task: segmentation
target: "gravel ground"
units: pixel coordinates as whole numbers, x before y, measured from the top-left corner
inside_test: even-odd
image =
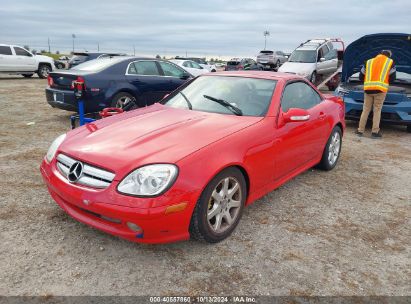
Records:
[[[208,245],[192,241],[163,245],[143,245],[128,242],[95,230],[68,217],[50,198],[40,176],[39,165],[52,140],[69,128],[69,113],[52,108],[46,103],[44,93],[46,81],[37,78],[27,79],[18,76],[0,78],[0,205],[0,295],[7,295],[223,295],[241,294],[264,295],[411,295],[411,232],[411,135],[401,127],[385,127],[383,140],[371,140],[369,136],[359,139],[353,135],[354,123],[348,124],[339,165],[331,172],[310,170],[267,195],[248,208],[234,234],[227,240],[215,245]]]

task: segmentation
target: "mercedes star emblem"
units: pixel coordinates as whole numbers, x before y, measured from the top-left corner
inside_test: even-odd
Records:
[[[67,176],[69,182],[74,183],[78,181],[81,177],[83,173],[83,164],[80,162],[74,162],[69,169],[69,172]]]

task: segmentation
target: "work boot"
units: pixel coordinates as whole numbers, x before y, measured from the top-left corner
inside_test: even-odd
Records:
[[[372,132],[371,135],[373,139],[378,139],[382,138],[382,134],[380,130],[379,132],[375,133],[376,132]]]
[[[363,132],[361,132],[357,130],[356,129],[355,133],[357,136],[362,137],[363,136]]]

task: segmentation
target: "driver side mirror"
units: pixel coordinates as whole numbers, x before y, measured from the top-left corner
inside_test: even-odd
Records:
[[[283,118],[283,121],[286,123],[293,122],[297,122],[308,121],[310,117],[310,116],[307,110],[299,108],[290,108],[288,111],[282,114]]]
[[[320,62],[324,62],[326,59],[323,57],[321,57],[320,60]]]

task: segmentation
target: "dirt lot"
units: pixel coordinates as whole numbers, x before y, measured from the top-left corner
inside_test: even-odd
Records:
[[[411,136],[401,127],[385,127],[383,140],[371,140],[369,136],[359,139],[353,135],[354,124],[349,124],[344,140],[342,156],[336,169],[330,172],[310,170],[264,197],[248,208],[234,234],[227,240],[215,245],[207,245],[193,241],[164,245],[143,245],[130,243],[88,227],[67,216],[50,198],[40,176],[39,165],[52,140],[69,128],[69,113],[52,108],[46,103],[44,93],[46,81],[35,78],[27,79],[19,77],[0,78],[0,264],[0,294],[5,295],[205,295],[235,294],[272,295],[411,295],[411,232]]]

